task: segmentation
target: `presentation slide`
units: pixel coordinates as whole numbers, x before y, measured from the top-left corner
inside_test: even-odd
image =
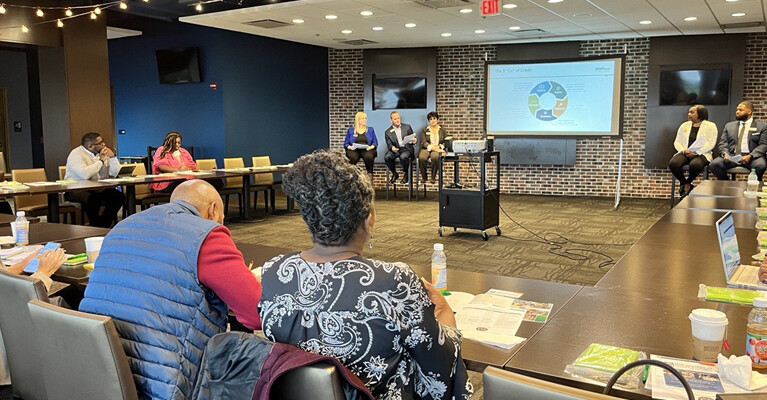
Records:
[[[620,135],[622,87],[622,58],[602,58],[571,61],[516,64],[487,63],[486,122],[487,134],[498,136],[610,136]]]

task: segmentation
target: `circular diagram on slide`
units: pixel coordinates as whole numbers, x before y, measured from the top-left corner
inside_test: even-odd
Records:
[[[533,116],[542,121],[553,121],[561,117],[567,108],[568,100],[567,93],[562,85],[554,81],[543,81],[536,85],[531,91],[528,100],[529,109]]]

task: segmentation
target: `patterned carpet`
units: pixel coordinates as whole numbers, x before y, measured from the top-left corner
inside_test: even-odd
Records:
[[[623,199],[617,211],[613,211],[613,199],[510,195],[501,195],[501,206],[514,221],[501,214],[500,223],[503,236],[497,237],[491,228],[489,241],[483,242],[478,231],[444,229],[444,237],[438,237],[438,204],[435,193],[429,193],[427,200],[409,202],[402,195],[396,200],[383,200],[383,193],[378,192],[376,203],[376,222],[372,249],[366,249],[365,256],[388,261],[400,261],[413,265],[429,263],[433,242],[444,242],[449,267],[471,271],[584,285],[594,285],[645,231],[668,211],[667,201],[647,199]],[[253,223],[227,223],[236,242],[255,243],[299,250],[311,247],[310,235],[299,213],[263,216],[263,210],[258,210],[263,220]],[[285,209],[285,199],[278,194],[277,207]],[[545,239],[536,238],[533,233]]]

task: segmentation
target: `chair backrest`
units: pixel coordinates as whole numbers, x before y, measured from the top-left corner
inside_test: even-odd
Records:
[[[310,398],[314,400],[344,400],[345,396],[342,384],[342,379],[336,367],[329,364],[320,363],[299,368],[286,373],[277,379],[273,384],[270,391],[270,399],[280,400],[299,399]]]
[[[0,171],[4,172],[8,172],[5,159],[3,152],[0,152]]]
[[[12,180],[23,183],[28,182],[46,181],[47,179],[45,169],[41,168],[37,168],[33,169],[16,169],[12,171]],[[14,199],[14,203],[17,210],[30,207],[47,206],[47,195],[43,194],[38,195],[24,196],[16,196]]]
[[[41,281],[34,278],[12,274],[0,269],[0,326],[6,351],[14,395],[27,400],[45,400],[47,396],[44,384],[40,380],[41,361],[40,356],[42,351],[33,336],[33,326],[27,306],[27,302],[34,299],[48,301],[47,291]]]
[[[147,146],[147,162],[149,171],[152,171],[153,165],[153,157],[157,148],[152,146]]]
[[[124,164],[127,165],[132,165],[135,167],[133,171],[132,175],[139,176],[147,175],[147,172],[144,163],[136,163],[134,164]],[[152,193],[151,192],[149,185],[145,184],[135,185],[135,195],[139,195]]]
[[[244,162],[242,158],[224,158],[224,168],[244,168]],[[242,181],[242,177],[234,177],[232,178],[226,178],[225,187],[241,187],[243,183]]]
[[[272,185],[274,182],[274,174],[255,174],[254,177],[255,181],[254,182],[255,185]],[[253,167],[271,166],[270,156],[253,156],[252,159]]]
[[[192,158],[193,160],[194,158],[194,146],[187,146],[189,147],[184,147],[188,152]]]
[[[559,400],[618,400],[619,398],[588,391],[541,380],[492,367],[487,367],[483,373],[483,388],[485,400],[519,400],[536,399]]]
[[[138,396],[128,361],[112,319],[108,317],[70,310],[37,300],[31,300],[26,307],[33,323],[36,345],[45,356],[41,369],[48,400],[61,400],[76,399],[87,400],[116,399],[137,400]]]
[[[200,159],[196,161],[199,170],[210,170],[217,169],[217,163],[215,159]]]
[[[66,166],[58,166],[59,179],[61,180],[65,179],[66,171]]]

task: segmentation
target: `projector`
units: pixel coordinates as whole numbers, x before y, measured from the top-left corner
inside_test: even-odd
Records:
[[[485,140],[454,140],[453,143],[452,148],[455,153],[479,153],[484,151],[486,147],[486,143]]]

